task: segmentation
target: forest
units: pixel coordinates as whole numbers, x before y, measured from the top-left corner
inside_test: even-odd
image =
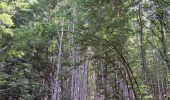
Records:
[[[170,0],[0,0],[0,100],[170,100]]]

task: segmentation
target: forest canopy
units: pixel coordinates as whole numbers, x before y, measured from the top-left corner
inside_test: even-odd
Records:
[[[170,98],[170,15],[170,0],[1,0],[0,3],[0,100],[169,100]]]

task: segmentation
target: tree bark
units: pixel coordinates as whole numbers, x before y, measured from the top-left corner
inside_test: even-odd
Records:
[[[142,68],[142,74],[141,72],[142,76],[143,80],[144,80],[144,84],[146,84],[146,67],[145,54],[145,50],[143,46],[143,41],[144,39],[143,34],[143,30],[142,15],[142,7],[140,3],[142,2],[138,1],[139,5],[138,3],[138,16],[139,28],[138,39],[139,47],[139,51],[140,65]]]
[[[56,68],[57,66],[55,74],[56,76],[55,75],[54,86],[54,91],[52,95],[52,99],[50,100],[60,100],[60,89],[59,78],[61,63],[61,57],[62,51],[61,51],[63,38],[64,31],[63,33],[64,28],[63,30],[64,26],[64,20],[63,18],[61,24],[62,28],[61,31],[62,29],[60,36],[58,48],[57,63]]]

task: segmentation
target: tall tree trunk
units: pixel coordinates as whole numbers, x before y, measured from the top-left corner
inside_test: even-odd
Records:
[[[87,62],[86,60],[83,64],[83,74],[82,81],[83,85],[82,83],[82,90],[81,88],[82,94],[81,93],[82,96],[82,100],[86,100],[86,95],[87,91],[86,93],[87,83]]]
[[[138,3],[138,16],[139,30],[138,36],[139,50],[139,57],[140,55],[139,59],[140,58],[139,62],[140,60],[140,65],[142,68],[142,74],[141,72],[142,76],[143,80],[144,80],[144,84],[146,84],[146,67],[145,54],[145,50],[143,46],[143,42],[144,38],[143,35],[143,28],[142,13],[142,5],[140,1],[138,1],[139,5]]]
[[[161,44],[164,58],[164,60],[167,66],[169,74],[170,76],[170,59],[169,59],[167,50],[168,50],[167,46],[167,42],[165,34],[165,29],[164,31],[165,26],[163,25],[165,24],[164,20],[164,16],[163,11],[160,16],[160,20],[159,20],[161,27],[160,26],[161,38]]]
[[[94,91],[93,89],[94,93],[94,99],[92,100],[97,100],[96,87],[97,89],[96,82],[96,76],[95,71],[93,71],[93,75],[92,78],[94,86]]]
[[[159,59],[156,53],[156,50],[154,49],[152,50],[153,58],[153,68],[154,66],[153,70],[154,74],[153,73],[154,77],[153,79],[157,80],[154,82],[158,85],[154,87],[158,87],[154,90],[157,91],[156,96],[155,98],[159,98],[159,100],[162,100],[162,95],[160,81],[160,77],[159,64]]]
[[[59,95],[60,91],[59,76],[60,72],[61,62],[61,56],[62,50],[61,52],[63,37],[64,31],[63,27],[64,29],[64,18],[63,18],[61,23],[62,29],[61,27],[61,32],[59,42],[58,48],[57,63],[56,68],[57,66],[55,74],[56,76],[54,82],[55,86],[54,84],[54,93],[52,95],[52,100],[60,100],[60,93]]]
[[[103,83],[104,87],[104,94],[105,100],[109,100],[108,89],[107,88],[107,84],[108,70],[108,64],[107,66],[108,60],[107,62],[107,58],[105,62],[104,69],[104,85]],[[105,56],[106,54],[106,58],[108,57],[108,54],[106,52]]]
[[[55,77],[54,79],[55,75],[55,69],[54,71],[55,67],[54,55],[55,53],[54,54],[54,49],[52,46],[52,55],[51,53],[52,61],[52,65],[51,70],[52,72],[50,74],[50,99],[52,100],[56,100],[56,94],[54,94],[55,86],[55,82],[54,84],[55,80]]]
[[[76,67],[75,64],[75,52],[74,48],[73,44],[74,46],[74,41],[73,34],[69,33],[71,34],[68,34],[69,38],[69,47],[70,45],[69,52],[69,60],[72,66],[71,67],[71,98],[69,99],[74,100],[75,100],[75,81],[76,71],[74,67]]]

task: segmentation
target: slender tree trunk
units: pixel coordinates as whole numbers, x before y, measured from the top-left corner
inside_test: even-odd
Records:
[[[139,29],[139,34],[138,32],[139,37],[138,35],[139,41],[138,39],[139,43],[139,50],[140,54],[139,52],[140,56],[139,59],[140,57],[140,65],[142,68],[142,74],[141,72],[142,76],[143,80],[144,80],[144,84],[146,84],[146,67],[145,54],[145,50],[143,46],[143,39],[144,41],[143,34],[143,30],[142,15],[142,7],[140,3],[142,2],[138,1],[139,2],[138,7],[139,5],[138,10],[138,15]]]
[[[164,26],[164,22],[165,24],[163,16],[165,15],[161,14],[161,17],[159,21],[160,21],[160,25],[161,25],[160,29],[161,35],[161,39],[162,49],[164,57],[164,60],[167,66],[169,74],[170,76],[170,59],[169,59],[167,50],[168,48],[167,47],[167,43],[165,35]]]
[[[55,82],[54,84],[55,80],[54,78],[55,76],[54,72],[55,73],[54,67],[55,68],[54,54],[54,51],[52,47],[52,55],[51,53],[52,61],[52,67],[51,68],[52,72],[50,74],[50,99],[52,100],[56,100],[56,94],[54,94],[55,86]]]
[[[102,83],[103,85],[104,83],[104,75],[103,71],[104,73],[103,62],[100,63],[101,71]]]
[[[108,67],[106,63],[105,65],[104,74],[104,92],[105,100],[109,100],[108,90],[107,87],[107,83],[108,71]],[[107,57],[108,56],[106,52],[106,57],[107,59]],[[106,61],[107,64],[107,61],[106,59]]]
[[[93,73],[93,78],[92,79],[94,83],[93,82],[94,86],[94,100],[97,100],[96,91],[97,86],[96,85],[96,75],[94,70]]]
[[[54,73],[51,74],[51,80],[50,80],[50,84],[51,84],[51,92],[52,94],[51,94],[51,100],[56,100],[57,96],[56,78],[55,78],[56,77],[56,70],[55,70],[55,67],[53,69],[54,70]],[[52,59],[53,61],[52,61],[54,63],[54,57],[52,57]],[[55,66],[55,65],[54,65]]]
[[[76,66],[74,66],[75,64],[75,53],[73,45],[74,45],[74,41],[73,34],[69,34],[69,44],[70,48],[69,53],[70,58],[69,58],[71,65],[74,65],[72,66],[71,67],[71,100],[75,100],[75,82],[76,72],[75,74],[76,71],[74,67]]]
[[[87,61],[85,61],[83,65],[83,72],[82,83],[83,81],[82,88],[82,100],[86,100],[86,95],[87,81]]]
[[[61,52],[63,38],[64,30],[63,32],[64,28],[63,30],[64,26],[64,19],[62,19],[61,25],[62,27],[60,36],[58,48],[57,63],[56,67],[57,67],[56,71],[56,75],[55,73],[56,77],[54,81],[55,82],[54,85],[55,83],[54,88],[54,93],[52,95],[52,100],[60,100],[60,93],[59,95],[60,91],[59,76],[60,72],[61,62],[61,56],[62,50]]]
[[[60,93],[60,87],[59,80],[59,76],[61,64],[61,58],[62,50],[61,52],[62,46],[63,37],[64,31],[63,33],[64,27],[64,19],[62,19],[62,31],[60,37],[59,47],[58,51],[58,55],[57,59],[58,57],[57,62],[57,70],[56,81],[57,95],[57,100],[60,100],[59,96],[60,97],[59,91]]]

